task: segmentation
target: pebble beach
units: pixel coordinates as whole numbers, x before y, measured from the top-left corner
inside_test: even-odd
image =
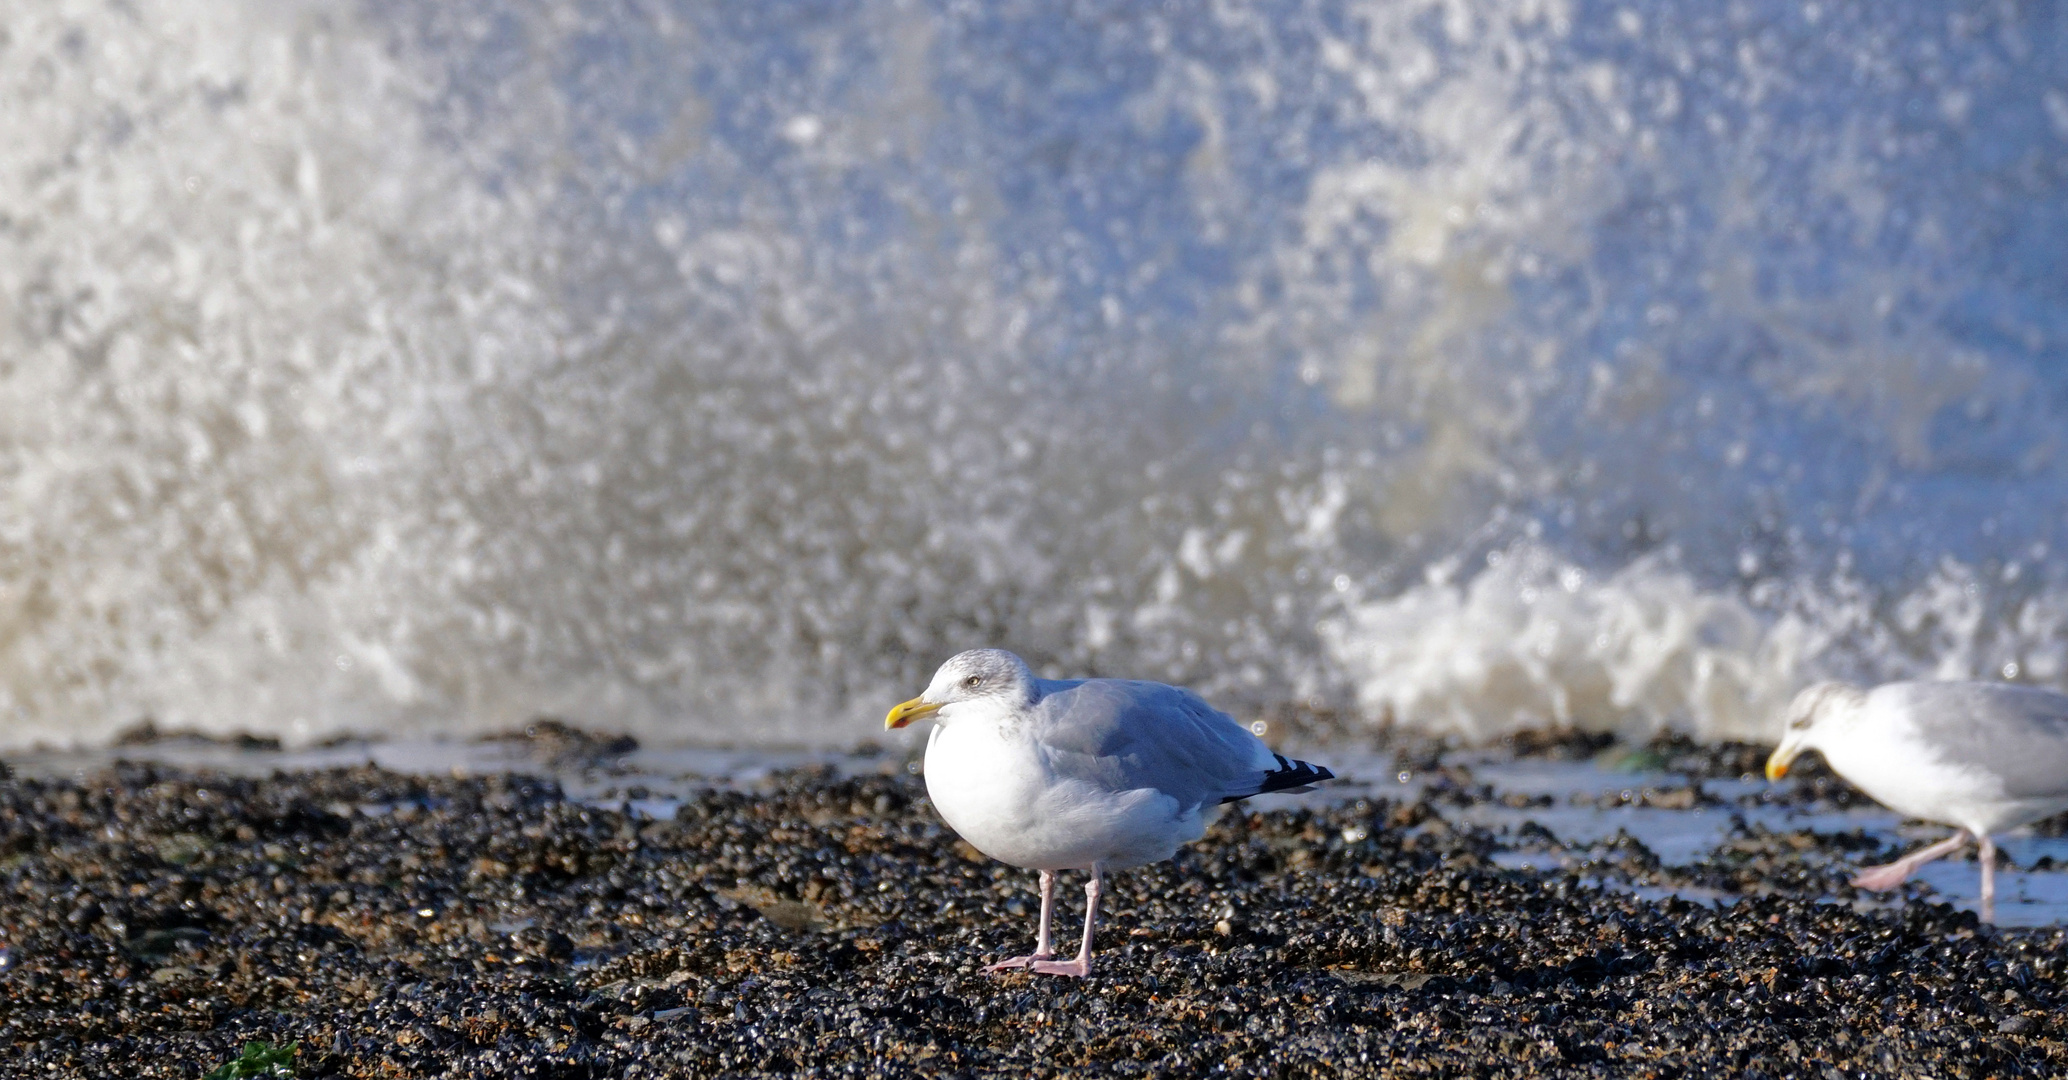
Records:
[[[900,760],[872,772],[803,767],[687,794],[668,817],[569,797],[565,738],[536,772],[422,776],[369,766],[247,775],[134,761],[58,778],[18,775],[0,783],[0,1076],[192,1077],[236,1059],[247,1044],[292,1048],[295,1077],[1024,1076],[2050,1076],[2068,1068],[2067,952],[2061,927],[1990,927],[1926,889],[1871,904],[1844,885],[1849,866],[1885,851],[1863,832],[1775,831],[1737,817],[1701,781],[1739,775],[1758,747],[1708,747],[1676,763],[1688,785],[1640,797],[1731,819],[1727,840],[1685,865],[1669,866],[1627,831],[1606,842],[1563,842],[1547,828],[1475,825],[1475,807],[1531,815],[1532,799],[1480,783],[1432,750],[1415,763],[1433,780],[1396,799],[1369,793],[1230,813],[1175,861],[1110,876],[1094,974],[1083,980],[978,973],[983,963],[1024,950],[1033,931],[1034,876],[984,859],[944,828]],[[1786,797],[1838,806],[1858,797],[1815,768]],[[1081,881],[1065,875],[1059,924],[1081,918]]]

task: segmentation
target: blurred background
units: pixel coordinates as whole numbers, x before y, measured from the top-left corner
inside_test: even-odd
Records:
[[[862,740],[954,650],[1002,644],[1054,675],[1117,674],[1189,682],[1238,712],[1294,704],[1479,739],[1544,725],[1757,738],[1808,679],[1928,676],[2068,684],[2068,17],[2058,5],[1774,2],[838,3],[0,0],[0,747],[96,745],[133,723],[312,742],[343,734],[479,734],[549,714],[666,743],[842,746]]]

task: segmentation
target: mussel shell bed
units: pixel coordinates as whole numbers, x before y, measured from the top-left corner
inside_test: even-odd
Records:
[[[916,778],[791,771],[752,790],[708,790],[662,822],[570,802],[554,782],[529,776],[419,777],[366,768],[248,778],[120,764],[77,780],[0,780],[0,1075],[195,1076],[236,1057],[245,1043],[296,1044],[296,1076],[1100,1075],[1731,1076],[2058,1076],[2068,1051],[2062,928],[1992,929],[1927,895],[1878,909],[1850,903],[1847,837],[1747,835],[1682,873],[1734,901],[1706,904],[1601,884],[1653,881],[1662,871],[1634,839],[1549,870],[1498,867],[1489,834],[1457,820],[1456,802],[1364,800],[1324,809],[1231,813],[1176,861],[1110,876],[1093,978],[982,975],[981,965],[1030,947],[1035,876],[982,859],[940,826]],[[1075,875],[1065,876],[1057,922],[1069,942],[1083,910]]]

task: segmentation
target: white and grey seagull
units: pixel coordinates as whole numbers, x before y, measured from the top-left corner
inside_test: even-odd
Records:
[[[1116,679],[1050,680],[1036,678],[1022,659],[1001,649],[979,649],[956,654],[941,667],[924,693],[889,710],[885,728],[897,729],[930,715],[937,723],[928,740],[924,770],[930,800],[952,829],[978,850],[997,860],[1039,872],[1041,903],[1035,952],[991,964],[986,972],[1013,970],[1081,977],[1089,973],[1104,872],[1169,859],[1181,845],[1200,839],[1222,804],[1264,793],[1304,791],[1334,776],[1328,769],[1275,754],[1256,735],[1188,690],[1162,683]],[[1055,960],[1050,936],[1055,875],[1062,870],[1090,870],[1082,943],[1074,960]]]
[[[1785,734],[1765,766],[1768,780],[1779,780],[1803,750],[1818,749],[1834,771],[1879,802],[1904,816],[1954,826],[1956,835],[1881,866],[1866,867],[1852,880],[1853,887],[1877,891],[1896,888],[1922,865],[1960,849],[1972,839],[1980,841],[1981,919],[1993,922],[1995,845],[1991,835],[2068,810],[2068,696],[2011,683],[1947,682],[1894,682],[1867,690],[1831,681],[1802,690],[1790,705]]]

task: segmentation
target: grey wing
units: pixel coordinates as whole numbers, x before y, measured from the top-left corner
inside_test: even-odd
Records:
[[[2068,794],[2068,697],[2033,687],[1969,682],[1917,682],[1891,686],[1931,742],[1948,747],[1950,756],[1973,762],[2002,777],[2007,795],[2016,798],[2048,798]]]
[[[1153,682],[1093,679],[1047,694],[1035,705],[1033,722],[1040,726],[1039,739],[1057,773],[1114,790],[1156,788],[1188,808],[1257,793],[1278,762],[1263,743],[1229,717],[1184,689]]]

